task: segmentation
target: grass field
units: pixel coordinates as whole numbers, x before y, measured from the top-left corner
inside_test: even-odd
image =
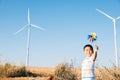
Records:
[[[19,66],[19,68],[17,65],[17,67],[7,63],[8,64],[2,65],[0,65],[0,80],[50,80],[51,75],[53,78],[53,79],[54,80],[81,80],[81,69],[79,68],[75,68],[68,65],[66,66],[65,64],[59,65],[58,66],[49,68],[50,67],[46,68],[48,67],[44,68],[40,67],[32,67],[26,68],[23,66],[24,67]],[[104,68],[95,69],[96,80],[120,80],[120,69],[110,68],[102,67]],[[55,78],[53,77],[57,77],[58,78]],[[9,76],[13,75],[12,76],[12,77]],[[17,74],[17,78],[16,76]],[[25,74],[26,73],[28,74]]]

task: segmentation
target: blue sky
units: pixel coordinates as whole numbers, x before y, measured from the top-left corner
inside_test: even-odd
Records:
[[[113,25],[112,20],[109,19],[95,10],[97,8],[105,12],[114,18],[120,16],[120,0],[0,0],[0,59],[1,63],[8,62],[12,63],[17,65],[21,63],[25,64],[26,55],[27,33],[27,28],[16,35],[13,34],[20,28],[27,24],[27,18],[28,8],[30,8],[30,11],[31,23],[37,25],[46,29],[46,31],[42,31],[35,28],[31,28],[30,52],[30,57],[29,64],[30,66],[45,67],[50,67],[55,66],[60,63],[63,62],[69,62],[74,61],[74,65],[78,67],[81,67],[81,62],[84,58],[85,57],[83,53],[83,46],[86,44],[91,44],[87,39],[88,34],[95,31],[98,37],[97,41],[94,43],[99,46],[99,50],[97,59],[96,63],[101,66],[105,66],[109,67],[115,64],[114,40],[113,31]],[[119,37],[120,31],[120,20],[117,20],[116,24],[117,26],[117,36],[118,54],[120,54],[120,35]]]

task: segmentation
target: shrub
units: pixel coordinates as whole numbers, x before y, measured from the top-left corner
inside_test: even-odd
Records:
[[[20,66],[18,67],[13,65],[9,63],[5,63],[4,65],[0,64],[0,77],[15,77],[26,76],[26,70],[24,66]]]
[[[55,73],[53,80],[77,80],[77,76],[73,67],[73,66],[67,63],[61,63],[63,64],[59,64],[56,68]]]

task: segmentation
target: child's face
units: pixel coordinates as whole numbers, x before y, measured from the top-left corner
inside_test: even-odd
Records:
[[[85,47],[84,52],[86,56],[86,57],[90,57],[92,55],[92,51],[90,47],[88,46],[89,47]]]

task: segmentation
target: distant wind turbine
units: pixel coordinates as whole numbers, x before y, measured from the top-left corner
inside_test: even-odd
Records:
[[[98,9],[96,9],[96,10],[107,17],[113,21],[114,29],[114,44],[115,48],[116,60],[116,67],[119,67],[118,62],[118,54],[117,43],[116,30],[116,20],[119,19],[120,19],[120,16],[116,18],[114,18],[110,16],[102,11]]]
[[[30,11],[28,7],[28,24],[23,27],[16,32],[15,34],[16,34],[22,31],[23,29],[28,28],[27,43],[27,47],[26,54],[26,68],[29,64],[29,53],[30,41],[30,33],[31,29],[29,28],[33,27],[37,28],[41,30],[45,30],[45,29],[36,25],[30,23]]]

